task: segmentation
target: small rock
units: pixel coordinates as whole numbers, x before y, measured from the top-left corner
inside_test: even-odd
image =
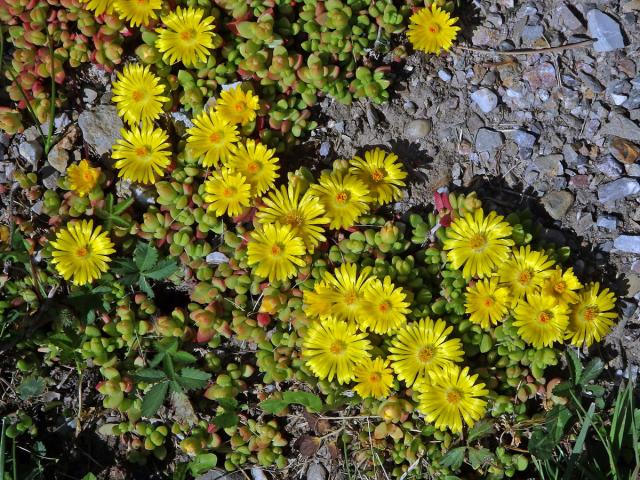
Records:
[[[521,130],[515,130],[509,134],[512,140],[521,148],[532,148],[535,144],[537,140],[537,136],[529,131]]]
[[[251,473],[253,480],[268,480],[267,477],[262,469],[257,467],[253,467],[252,469],[251,467]]]
[[[624,41],[620,26],[613,18],[599,10],[594,9],[587,12],[588,30],[591,37],[597,39],[593,46],[595,51],[600,52],[606,52],[624,48]]]
[[[109,105],[101,105],[91,110],[85,110],[79,115],[78,123],[82,131],[84,141],[92,147],[98,155],[103,155],[111,151],[111,149],[116,139],[120,138],[120,131],[123,127],[123,123],[117,114],[116,107]]]
[[[407,124],[404,130],[404,136],[409,139],[414,140],[419,140],[424,138],[431,132],[432,124],[430,120],[422,119],[417,119],[412,121]]]
[[[611,141],[610,151],[613,156],[619,161],[626,164],[634,164],[640,157],[640,147],[622,138],[616,137]]]
[[[403,105],[405,111],[411,115],[413,115],[417,112],[418,108],[416,104],[412,101],[406,101]]]
[[[229,263],[230,259],[223,253],[215,251],[207,255],[205,259],[207,263],[217,265],[222,264]]]
[[[315,463],[309,466],[306,473],[306,480],[325,480],[327,476],[326,470],[321,464]]]
[[[491,153],[497,151],[504,143],[504,135],[500,132],[486,128],[480,128],[477,133],[475,141],[475,148],[477,152],[489,152]]]
[[[67,167],[69,159],[69,152],[59,143],[55,145],[50,151],[47,158],[49,164],[59,172],[63,174],[66,172]]]
[[[55,131],[60,132],[65,128],[72,122],[66,112],[64,112],[54,118],[54,123]]]
[[[543,156],[536,158],[534,162],[539,171],[543,174],[547,176],[558,176],[564,174],[564,168],[562,163],[563,157],[561,154],[553,154],[551,155]]]
[[[42,200],[38,200],[31,208],[31,211],[35,213],[36,215],[40,215],[42,212],[44,207],[44,203]]]
[[[541,201],[543,205],[551,217],[556,220],[561,220],[566,214],[573,204],[575,200],[573,194],[567,191],[553,191],[545,194]]]
[[[39,142],[35,140],[31,140],[29,141],[25,141],[19,144],[18,149],[19,154],[26,160],[34,167],[35,167],[42,156],[43,152],[43,149]]]
[[[640,235],[619,235],[614,241],[614,248],[620,251],[628,253],[640,254]]]
[[[629,165],[625,165],[625,169],[627,176],[634,177],[640,177],[640,164],[631,164]]]
[[[489,113],[497,107],[498,102],[498,98],[496,94],[492,91],[486,88],[482,88],[471,94],[471,99],[477,104],[481,111],[485,113]]]
[[[611,231],[616,230],[617,226],[617,221],[618,221],[616,217],[612,215],[605,215],[607,214],[598,216],[596,223],[598,227],[606,229]]]
[[[581,20],[576,16],[570,7],[563,3],[558,7],[557,11],[559,15],[560,22],[566,26],[569,30],[575,31],[583,28],[583,24]]]
[[[333,129],[337,132],[341,134],[343,134],[345,131],[345,122],[343,121],[338,121],[333,125]]]
[[[543,36],[544,30],[542,25],[525,25],[522,31],[521,37],[524,43],[531,44]]]
[[[635,142],[640,142],[640,127],[633,121],[621,114],[616,113],[610,120],[601,130],[601,134],[615,136]]]
[[[43,186],[49,190],[56,190],[58,181],[60,177],[60,173],[56,171],[50,167],[46,167],[46,171],[43,167],[42,175],[43,181],[42,179]]]
[[[622,165],[614,159],[612,155],[607,155],[597,161],[596,168],[605,175],[611,178],[617,178],[621,176],[623,172]]]
[[[84,96],[83,101],[90,104],[93,104],[95,100],[96,100],[98,95],[96,91],[88,88],[84,88],[86,89],[83,89]]]
[[[331,148],[331,143],[327,141],[323,141],[320,146],[319,151],[320,156],[325,157],[329,155]]]
[[[628,99],[629,98],[627,95],[615,94],[611,94],[611,98],[612,98],[614,104],[617,106],[623,105]]]
[[[441,80],[448,83],[452,80],[452,75],[449,70],[445,69],[441,69],[438,71],[438,75]]]
[[[192,121],[185,113],[180,111],[175,111],[177,112],[171,112],[171,116],[175,121],[180,123],[186,128],[190,128],[194,126],[193,122]]]
[[[556,85],[557,81],[555,68],[550,62],[544,62],[525,72],[523,76],[524,78],[530,85],[533,90],[537,90],[541,88],[551,89]]]
[[[626,197],[636,195],[640,193],[640,183],[635,179],[625,177],[603,184],[598,187],[598,200],[602,203],[606,203],[616,201]]]

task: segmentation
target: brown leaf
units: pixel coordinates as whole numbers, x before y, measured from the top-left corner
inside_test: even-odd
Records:
[[[320,446],[320,438],[308,435],[303,435],[297,439],[294,445],[295,448],[297,448],[301,455],[310,458],[314,457],[318,450]]]
[[[311,413],[304,411],[303,416],[309,425],[309,429],[317,435],[325,435],[331,431],[331,425],[329,421],[321,418],[319,415]]]

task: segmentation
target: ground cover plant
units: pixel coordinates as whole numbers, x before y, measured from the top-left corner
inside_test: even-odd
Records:
[[[565,244],[548,241],[542,221],[532,212],[494,207],[473,191],[437,191],[429,208],[396,210],[409,180],[408,166],[396,152],[375,146],[324,167],[285,160],[287,146],[316,126],[310,110],[322,95],[347,103],[365,97],[375,102],[387,101],[389,84],[375,54],[378,47],[393,57],[402,57],[406,48],[391,37],[404,31],[414,47],[431,55],[450,49],[458,31],[454,2],[398,5],[391,1],[191,2],[174,4],[92,0],[83,4],[0,4],[8,13],[12,63],[6,69],[16,110],[4,111],[7,132],[21,129],[21,107],[39,121],[50,120],[64,100],[56,86],[63,83],[65,68],[92,61],[113,69],[127,53],[135,52],[113,76],[111,100],[124,125],[107,158],[87,155],[72,162],[54,186],[45,189],[35,171],[15,170],[17,190],[5,191],[10,221],[1,227],[0,352],[14,368],[16,402],[3,415],[0,454],[0,478],[109,478],[110,471],[69,466],[49,455],[51,430],[67,430],[69,443],[85,429],[98,432],[133,479],[158,471],[166,478],[196,478],[216,469],[246,475],[256,465],[278,478],[300,477],[310,460],[321,455],[347,478],[598,478],[631,479],[638,475],[638,413],[631,374],[607,390],[599,380],[605,364],[585,354],[599,345],[619,321],[618,299],[597,272],[577,273],[579,258]],[[77,381],[78,403],[50,394],[72,375]],[[47,151],[56,139],[39,131]],[[168,115],[180,106],[185,118]],[[41,79],[52,79],[48,92]]]

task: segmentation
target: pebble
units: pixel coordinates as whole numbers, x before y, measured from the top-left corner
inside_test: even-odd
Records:
[[[43,178],[42,182],[45,188],[49,190],[56,190],[58,181],[60,177],[60,173],[56,171],[50,167],[46,167],[48,172],[48,176],[43,168],[42,174],[42,178]]]
[[[616,217],[612,215],[605,215],[607,214],[598,216],[596,223],[597,226],[611,231],[616,230],[618,221]]]
[[[101,105],[93,109],[84,111],[79,115],[78,123],[82,131],[84,141],[92,147],[98,155],[103,155],[111,151],[112,146],[120,136],[120,131],[123,127],[123,123],[117,114],[116,107],[109,105]]]
[[[607,155],[598,160],[596,164],[596,168],[602,173],[607,176],[611,178],[617,178],[621,176],[623,172],[622,165],[614,159],[612,155]]]
[[[509,133],[509,135],[514,142],[521,148],[532,148],[535,144],[537,140],[537,136],[529,131],[523,130],[516,130]]]
[[[624,48],[624,41],[620,26],[613,18],[599,10],[594,9],[587,12],[588,30],[591,37],[597,39],[593,46],[594,50],[598,52],[607,52],[619,49]]]
[[[629,165],[625,165],[625,169],[627,176],[634,177],[640,177],[640,164],[631,164]]]
[[[403,105],[404,108],[406,112],[412,115],[413,115],[417,112],[418,108],[416,104],[412,101],[406,101]]]
[[[542,25],[525,25],[522,31],[521,37],[524,43],[531,44],[543,36],[544,30]]]
[[[633,121],[621,114],[615,113],[601,130],[600,134],[616,136],[634,142],[640,142],[640,127]]]
[[[268,480],[267,477],[262,469],[257,467],[253,467],[252,469],[251,467],[251,473],[253,480]]]
[[[489,113],[497,107],[498,102],[498,98],[496,94],[491,90],[486,88],[482,88],[471,94],[471,98],[478,106],[483,113]]]
[[[96,91],[88,88],[83,89],[84,96],[83,101],[89,104],[93,104],[95,100],[96,100],[98,95]]]
[[[555,66],[548,62],[543,62],[535,67],[526,71],[523,76],[524,78],[529,84],[533,90],[544,88],[549,89],[555,87],[557,82]]]
[[[640,183],[636,179],[624,177],[617,180],[603,184],[598,187],[598,200],[602,203],[606,203],[616,201],[632,195],[636,195],[640,193]]]
[[[309,466],[306,473],[306,480],[325,480],[327,477],[327,473],[325,468],[321,464],[315,463]]]
[[[431,132],[432,124],[430,120],[422,119],[417,119],[412,121],[407,124],[404,130],[404,136],[409,139],[414,140],[419,140],[424,138]]]
[[[443,81],[449,83],[452,79],[452,75],[449,70],[445,69],[442,69],[438,71],[438,77]]]
[[[50,151],[47,158],[49,164],[55,169],[59,172],[64,174],[66,171],[69,159],[69,152],[65,149],[59,143],[55,145]]]
[[[569,30],[575,31],[583,28],[583,24],[581,20],[574,14],[571,8],[564,3],[563,3],[558,7],[557,11],[559,15],[560,22],[564,24]]]
[[[611,94],[611,98],[612,98],[614,104],[617,106],[623,105],[628,99],[629,98],[627,95],[615,94]]]
[[[320,156],[325,157],[329,155],[331,148],[331,143],[327,141],[323,141],[320,146],[319,151]]]
[[[475,141],[475,148],[477,152],[496,152],[504,143],[504,135],[500,132],[486,128],[480,128],[477,133]]]
[[[640,147],[622,138],[616,137],[611,141],[610,150],[611,154],[619,161],[626,164],[634,164],[640,157]]]
[[[564,174],[564,168],[562,163],[563,155],[559,154],[551,154],[553,155],[542,156],[535,159],[534,162],[539,171],[545,175],[550,176],[556,176]]]
[[[617,250],[628,253],[640,254],[640,235],[619,235],[614,241],[614,248]]]
[[[564,217],[575,201],[573,194],[567,191],[552,191],[545,194],[541,200],[542,203],[546,210],[553,219],[560,220]]]
[[[26,160],[34,167],[35,167],[43,154],[43,148],[37,140],[28,140],[30,141],[25,141],[19,144],[18,149],[20,155]]]

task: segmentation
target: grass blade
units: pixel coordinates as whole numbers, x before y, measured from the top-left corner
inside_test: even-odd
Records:
[[[6,434],[5,436],[6,428],[6,418],[3,417],[2,422],[2,426],[0,434],[0,479],[4,479],[5,473],[5,452]]]
[[[595,411],[596,404],[592,402],[584,417],[582,420],[582,426],[567,463],[567,469],[563,476],[563,480],[571,480],[573,471],[574,471],[576,462],[580,456],[584,447],[588,430],[590,429]]]

